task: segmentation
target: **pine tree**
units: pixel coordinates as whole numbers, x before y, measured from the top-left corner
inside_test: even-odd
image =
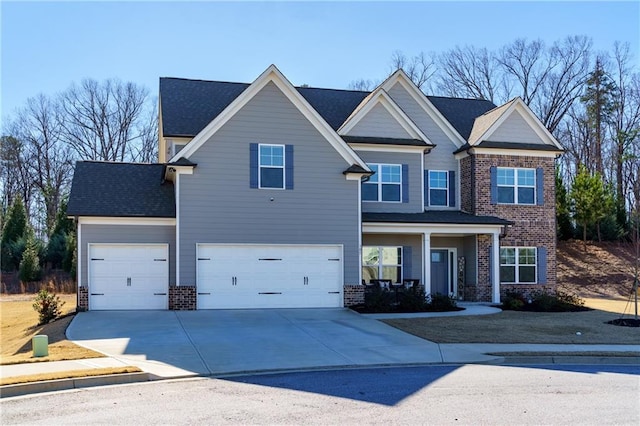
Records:
[[[558,167],[555,170],[556,194],[556,222],[557,238],[561,240],[567,240],[573,237],[574,233],[574,228],[571,219],[568,194]]]
[[[22,245],[20,241],[25,234],[27,223],[27,218],[25,209],[21,197],[17,196],[6,214],[5,219],[0,246],[2,261],[1,269],[4,271],[13,271],[18,268],[22,254]]]
[[[586,251],[587,226],[596,226],[598,230],[598,238],[601,239],[599,228],[600,221],[608,215],[612,211],[613,205],[613,196],[611,191],[605,185],[601,176],[597,173],[593,174],[589,173],[584,165],[580,165],[571,189],[570,196],[572,203],[574,221],[582,226],[583,234],[583,239]]]
[[[41,273],[40,262],[38,254],[38,244],[32,230],[28,230],[26,238],[26,245],[19,267],[19,277],[21,281],[26,282],[38,281],[41,277]]]

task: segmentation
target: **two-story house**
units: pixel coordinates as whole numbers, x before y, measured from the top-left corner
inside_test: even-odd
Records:
[[[553,290],[556,286],[554,161],[563,149],[519,97],[498,108],[489,101],[425,96],[400,69],[372,92],[295,87],[272,65],[250,84],[168,78],[160,78],[159,133],[159,163],[151,164],[77,162],[68,209],[77,222],[79,306],[88,309],[186,309],[336,307],[349,306],[363,301],[364,283],[374,279],[419,280],[428,293],[449,294],[464,300],[498,302],[506,289]]]

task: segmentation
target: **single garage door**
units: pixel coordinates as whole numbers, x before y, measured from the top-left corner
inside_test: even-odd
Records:
[[[325,307],[343,307],[342,293],[343,279],[342,246],[336,245],[226,245],[200,244],[197,248],[197,297],[199,309],[290,308]]]
[[[90,244],[89,249],[89,309],[94,310],[115,310],[168,309],[168,280],[169,272],[168,245],[164,244]]]

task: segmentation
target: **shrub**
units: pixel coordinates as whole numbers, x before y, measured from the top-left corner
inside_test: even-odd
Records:
[[[399,300],[398,311],[403,312],[418,312],[425,311],[427,303],[425,290],[422,286],[416,285],[412,287],[403,291],[400,295]]]
[[[504,310],[522,310],[527,303],[525,296],[520,292],[511,290],[507,290],[505,294],[502,299],[502,303],[501,308]]]
[[[366,312],[387,312],[391,311],[392,303],[395,299],[394,298],[394,294],[379,287],[374,287],[365,291],[365,301],[364,308]]]
[[[560,291],[554,293],[550,293],[542,290],[532,292],[528,297],[518,291],[511,290],[506,292],[502,299],[501,309],[508,310],[543,312],[567,312],[588,310],[584,305],[584,301],[578,296]]]
[[[65,302],[60,299],[59,297],[45,289],[41,289],[37,295],[32,306],[39,316],[39,321],[38,325],[46,324],[55,319],[61,314],[61,309]]]
[[[457,307],[457,301],[451,296],[445,295],[438,293],[429,295],[427,302],[427,311],[439,312],[456,311],[461,309]]]
[[[19,277],[21,281],[26,282],[37,281],[41,279],[41,270],[39,262],[38,249],[38,245],[32,235],[27,238],[26,246],[19,267]]]

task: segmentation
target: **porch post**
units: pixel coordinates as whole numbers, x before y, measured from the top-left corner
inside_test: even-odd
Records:
[[[500,248],[499,233],[495,231],[492,235],[492,263],[490,266],[490,273],[492,277],[492,302],[496,304],[500,303]]]
[[[430,239],[430,233],[426,231],[423,235],[423,253],[424,275],[424,281],[425,292],[428,296],[431,292],[431,257],[430,252],[431,248]]]

